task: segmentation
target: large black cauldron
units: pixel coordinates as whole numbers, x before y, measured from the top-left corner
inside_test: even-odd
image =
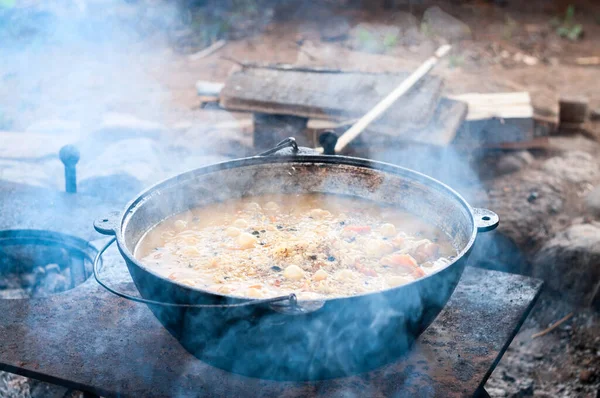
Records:
[[[366,371],[394,360],[408,350],[416,338],[432,321],[444,306],[458,283],[477,233],[495,228],[499,218],[488,210],[474,209],[457,193],[442,183],[414,171],[388,164],[350,157],[316,155],[295,147],[271,156],[259,156],[225,162],[197,169],[166,180],[146,190],[128,204],[122,213],[97,220],[95,227],[101,233],[115,235],[119,250],[142,297],[149,300],[188,305],[183,306],[148,304],[157,318],[188,351],[200,359],[222,369],[253,377],[283,380],[311,380],[338,377]],[[191,208],[232,198],[270,193],[306,193],[310,192],[349,195],[395,206],[412,213],[437,226],[449,236],[460,253],[453,262],[438,272],[406,285],[374,293],[314,302],[288,300],[276,302],[252,301],[217,294],[174,282],[150,271],[132,255],[145,232],[167,217]],[[204,304],[213,306],[193,307],[188,304]],[[223,306],[251,302],[247,305]]]

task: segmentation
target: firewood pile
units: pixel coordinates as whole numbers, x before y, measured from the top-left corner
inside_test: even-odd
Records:
[[[410,75],[410,71],[400,71],[396,73],[369,73],[347,70],[289,65],[247,63],[236,61],[241,66],[222,83],[199,81],[196,86],[203,106],[215,106],[229,111],[246,112],[252,115],[254,146],[258,149],[271,147],[284,137],[295,136],[301,145],[318,148],[321,134],[329,130],[341,135],[373,108],[397,86]],[[434,75],[427,75],[422,78],[365,129],[364,133],[351,146],[387,147],[413,145],[475,147],[485,147],[509,149],[545,148],[547,136],[553,134],[559,126],[558,101],[549,116],[535,109],[530,94],[525,91],[497,93],[467,93],[455,95],[444,95],[444,80]],[[567,110],[567,115],[560,123],[570,123],[575,127],[571,120],[580,120],[577,109]]]

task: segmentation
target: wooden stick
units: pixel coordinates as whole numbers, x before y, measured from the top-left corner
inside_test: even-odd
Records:
[[[324,67],[312,66],[305,66],[289,64],[284,64],[280,63],[278,64],[242,61],[227,56],[223,56],[220,58],[236,64],[243,68],[254,69],[266,69],[286,71],[306,72],[313,73],[333,73],[331,74],[346,73],[371,74],[373,73],[354,70],[347,70]]]
[[[446,55],[451,49],[451,45],[443,45],[436,51],[434,55],[426,61],[387,96],[366,114],[339,138],[335,147],[335,153],[341,153],[349,143],[361,134],[368,125],[379,117],[393,104],[408,91],[419,81],[438,63],[439,59]],[[322,152],[322,147],[316,150]]]
[[[207,47],[200,51],[193,54],[189,55],[189,59],[192,61],[196,61],[206,57],[212,54],[224,46],[227,42],[226,40],[220,40]]]
[[[589,57],[580,57],[575,59],[575,63],[578,65],[589,66],[595,66],[600,65],[600,57],[596,56],[593,56]]]
[[[573,316],[572,312],[567,315],[558,321],[556,322],[546,329],[538,333],[532,335],[531,338],[535,338],[543,336],[549,333],[558,327],[563,323],[568,320]]]

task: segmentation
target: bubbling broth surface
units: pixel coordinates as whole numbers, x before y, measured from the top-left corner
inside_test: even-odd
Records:
[[[322,194],[284,194],[249,197],[212,204],[175,215],[165,220],[146,233],[136,248],[135,256],[153,271],[174,281],[216,293],[248,298],[265,298],[296,293],[299,299],[312,299],[349,296],[386,289],[408,283],[436,271],[450,263],[457,252],[446,235],[441,230],[406,212],[357,198]]]

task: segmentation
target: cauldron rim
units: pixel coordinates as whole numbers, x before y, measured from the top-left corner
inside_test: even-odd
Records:
[[[129,202],[116,220],[111,220],[113,229],[120,252],[128,262],[157,278],[161,279],[177,286],[182,289],[226,300],[231,303],[252,301],[256,299],[217,293],[170,280],[152,270],[139,261],[129,249],[126,243],[124,232],[127,223],[135,213],[138,206],[172,184],[193,179],[198,176],[229,169],[278,163],[304,163],[334,165],[345,165],[377,170],[383,172],[403,176],[442,190],[463,207],[469,215],[472,228],[468,241],[449,264],[432,273],[403,285],[377,291],[347,296],[326,298],[315,300],[302,300],[306,303],[316,301],[322,303],[329,303],[354,298],[372,296],[406,288],[422,281],[433,277],[460,262],[470,251],[475,241],[479,229],[484,230],[477,223],[474,214],[474,210],[463,197],[449,186],[435,179],[417,171],[388,163],[353,157],[334,155],[288,155],[284,156],[256,156],[224,161],[194,169],[165,179],[145,189]]]

